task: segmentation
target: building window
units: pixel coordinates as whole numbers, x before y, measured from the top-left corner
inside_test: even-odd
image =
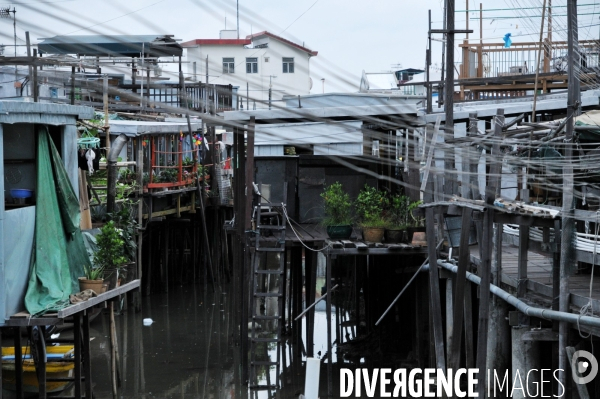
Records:
[[[258,73],[258,59],[256,58],[246,58],[246,73]]]
[[[283,58],[283,73],[294,73],[294,58]]]
[[[234,58],[223,58],[223,73],[225,74],[230,73],[234,73],[234,67],[235,63],[234,62]]]

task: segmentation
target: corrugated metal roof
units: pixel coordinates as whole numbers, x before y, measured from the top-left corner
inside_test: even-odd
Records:
[[[78,106],[63,104],[43,103],[16,101],[0,101],[0,123],[45,123],[57,125],[68,123],[74,123],[72,118],[85,119],[92,119],[94,116],[94,109],[90,107]]]
[[[187,134],[188,130],[187,122],[160,122],[140,121],[118,120],[110,120],[110,133],[115,135],[124,134],[129,137],[135,137],[143,135],[164,134],[176,134],[180,132]],[[192,122],[191,125],[193,131],[199,130],[201,127],[201,123],[197,122]]]
[[[170,35],[158,35],[85,35],[57,36],[50,38],[45,38],[38,45],[39,53],[56,54],[75,54],[91,56],[125,56],[138,57],[143,50],[146,56],[158,57],[163,56],[181,56],[183,51],[181,45]]]

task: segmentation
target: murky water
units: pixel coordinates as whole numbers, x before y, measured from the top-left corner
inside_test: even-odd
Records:
[[[124,398],[263,398],[274,397],[275,392],[249,390],[240,380],[239,347],[235,346],[233,336],[237,329],[230,315],[230,295],[227,287],[214,293],[210,288],[206,290],[200,285],[188,285],[171,289],[169,293],[157,294],[144,298],[142,312],[136,314],[132,308],[116,316],[121,372],[121,386],[118,390],[118,396]],[[94,338],[91,345],[94,388],[95,398],[112,398],[110,362],[109,317],[103,313],[91,325],[91,334]],[[304,390],[304,367],[302,362],[306,359],[301,349],[286,343],[282,349],[281,388],[275,396],[279,398],[295,398]],[[327,350],[325,312],[318,309],[315,315],[315,353],[325,354]],[[272,383],[277,377],[273,366],[267,375],[266,370],[260,375],[263,381],[269,378]],[[267,354],[272,360],[276,359],[276,346],[267,348]],[[321,391],[326,392],[326,377],[322,371]],[[143,326],[144,318],[152,318],[152,326]]]

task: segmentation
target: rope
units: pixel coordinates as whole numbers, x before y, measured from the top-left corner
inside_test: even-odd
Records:
[[[290,219],[287,213],[287,209],[284,203],[282,206],[283,213],[287,220],[289,225],[294,233],[294,234],[302,245],[307,249],[314,252],[321,252],[331,247],[330,243],[329,243],[324,247],[318,250],[314,249],[310,247],[305,244],[304,243],[298,235],[296,231],[291,223]]]

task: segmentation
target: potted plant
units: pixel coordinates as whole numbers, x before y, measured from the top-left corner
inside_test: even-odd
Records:
[[[93,259],[94,267],[102,270],[104,279],[109,280],[109,289],[116,287],[119,271],[121,267],[128,262],[125,251],[125,243],[121,231],[117,227],[114,221],[110,220],[100,229],[100,233],[96,236],[97,250],[94,254]]]
[[[384,193],[376,189],[365,184],[364,188],[360,192],[356,201],[356,211],[360,221],[360,225],[363,229],[363,237],[366,241],[377,242],[381,242],[388,222],[385,218],[384,211],[387,205],[388,200]]]
[[[349,194],[344,191],[341,183],[336,182],[326,187],[321,196],[324,200],[324,212],[325,216],[323,219],[322,224],[326,226],[327,233],[331,239],[348,239],[352,233],[352,215],[351,211],[352,203]]]
[[[81,292],[87,289],[91,289],[98,294],[102,294],[105,290],[103,275],[104,271],[103,267],[94,267],[85,265],[84,268],[85,275],[83,277],[79,277],[79,288]]]
[[[388,226],[386,228],[386,242],[396,243],[406,241],[405,236],[407,228],[411,221],[411,215],[409,209],[411,202],[409,197],[399,194],[395,194],[389,200],[389,205],[387,211]]]
[[[410,203],[408,211],[410,216],[409,223],[407,230],[408,241],[410,244],[413,240],[414,232],[425,232],[424,219],[422,216],[414,214],[417,209],[422,203],[422,201],[416,201]]]

